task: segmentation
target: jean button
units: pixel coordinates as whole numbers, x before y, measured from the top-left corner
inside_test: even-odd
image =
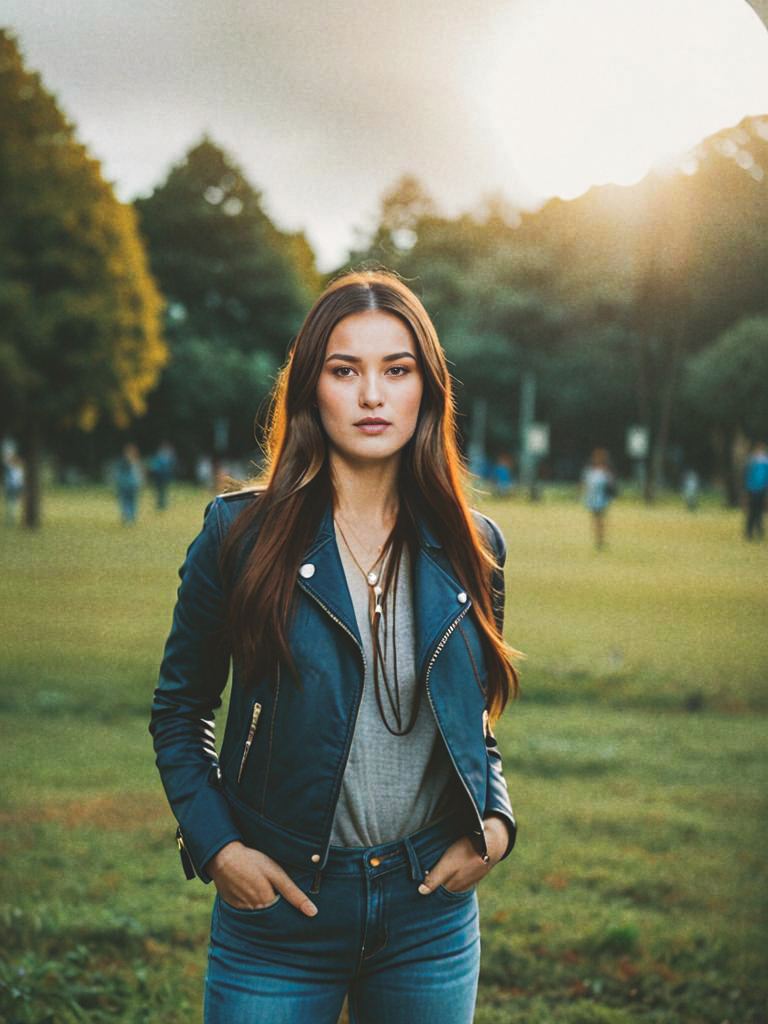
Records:
[[[379,866],[381,862],[379,858],[375,856],[374,856],[370,858],[369,862],[370,866],[374,867],[378,867]]]

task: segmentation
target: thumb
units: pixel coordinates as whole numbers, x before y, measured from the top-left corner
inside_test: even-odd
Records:
[[[282,869],[278,869],[272,879],[272,883],[277,891],[290,903],[304,914],[311,917],[317,915],[317,907],[309,898],[291,879]]]
[[[431,894],[437,887],[441,881],[440,877],[438,877],[439,873],[427,871],[426,870],[424,879],[418,888],[418,892],[423,895]]]

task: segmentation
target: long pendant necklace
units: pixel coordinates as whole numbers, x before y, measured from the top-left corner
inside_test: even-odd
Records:
[[[413,730],[419,712],[421,695],[418,687],[407,726],[403,729],[403,718],[398,674],[396,636],[396,603],[400,564],[395,565],[394,580],[389,580],[386,594],[383,585],[385,563],[390,549],[381,554],[367,571],[360,564],[346,537],[339,521],[334,520],[349,554],[369,586],[369,613],[371,621],[374,690],[381,719],[384,725],[393,736],[404,736]],[[386,671],[385,654],[388,644],[387,618],[385,612],[390,584],[393,590],[392,603],[392,642],[393,684],[391,687]],[[395,723],[395,728],[390,724],[384,705],[382,688]],[[385,629],[382,649],[380,623]]]
[[[372,626],[378,616],[383,616],[383,608],[382,604],[383,588],[380,580],[383,573],[384,553],[380,553],[370,568],[366,571],[358,560],[342,528],[338,518],[334,518],[335,523],[347,549],[353,561],[366,580],[370,588],[369,595],[369,614]]]

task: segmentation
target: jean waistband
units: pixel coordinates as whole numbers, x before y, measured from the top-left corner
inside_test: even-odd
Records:
[[[449,844],[467,833],[466,820],[460,815],[450,815],[400,839],[370,847],[330,847],[327,860],[322,872],[322,876],[355,875],[359,877],[362,869],[373,875],[383,873],[405,862],[409,865],[411,877],[415,880],[423,878],[426,869],[432,867],[432,862]]]

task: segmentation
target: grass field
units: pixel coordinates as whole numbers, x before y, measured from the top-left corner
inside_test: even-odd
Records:
[[[525,652],[522,699],[507,713],[498,731],[521,828],[518,850],[482,886],[483,960],[476,1024],[674,1024],[757,1024],[767,1021],[765,848],[766,716],[768,709],[768,547],[744,543],[737,514],[708,506],[692,516],[671,503],[650,509],[622,500],[612,509],[607,551],[592,550],[585,513],[575,501],[551,498],[539,504],[485,502],[507,535],[507,639]],[[0,529],[2,633],[0,726],[5,768],[0,800],[2,831],[0,1020],[15,1024],[92,1021],[179,1023],[198,1020],[211,889],[182,879],[173,842],[173,826],[155,770],[145,721],[174,598],[176,570],[201,518],[205,495],[179,487],[165,516],[145,504],[136,528],[120,527],[111,495],[98,489],[56,491],[46,496],[45,525],[39,535]]]

